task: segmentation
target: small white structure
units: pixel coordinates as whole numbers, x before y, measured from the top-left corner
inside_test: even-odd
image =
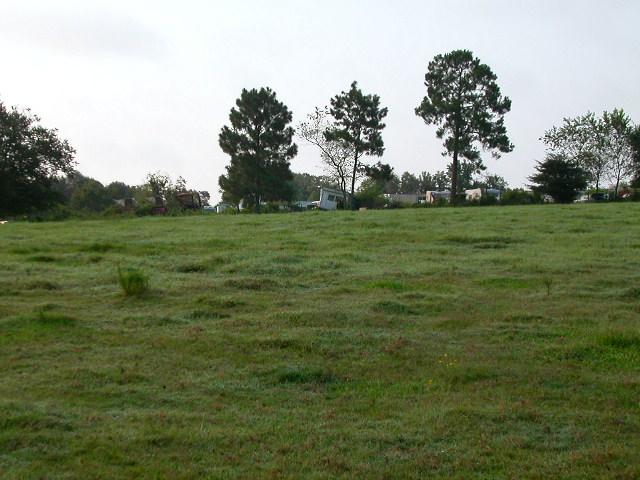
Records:
[[[426,203],[431,204],[438,203],[439,201],[450,202],[451,198],[451,193],[447,189],[443,191],[427,191],[425,199]]]
[[[320,198],[318,202],[313,204],[317,204],[318,208],[322,210],[336,210],[340,202],[344,203],[345,199],[342,191],[330,188],[324,187],[320,187]]]
[[[133,198],[124,198],[122,199],[115,199],[114,202],[119,206],[123,208],[130,208],[132,209],[137,207],[138,205],[137,201]]]
[[[385,199],[386,199],[390,202],[401,204],[413,205],[425,202],[425,194],[421,194],[417,193],[409,194],[399,193],[401,194],[384,194]]]
[[[493,197],[500,201],[501,191],[497,189],[483,188],[477,188],[475,189],[471,189],[465,190],[466,200],[469,201],[479,201],[484,198]]]
[[[314,203],[313,201],[300,200],[293,203],[294,206],[300,209],[307,209],[313,207]]]
[[[236,207],[228,203],[224,202],[219,202],[221,203],[216,204],[214,208],[215,213],[222,213],[227,210],[230,209],[235,209]]]

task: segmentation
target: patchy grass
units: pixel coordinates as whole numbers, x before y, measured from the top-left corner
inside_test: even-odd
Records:
[[[332,383],[337,380],[334,375],[321,369],[303,368],[287,368],[277,374],[277,379],[279,383],[286,384],[315,384],[322,385]]]
[[[149,288],[149,277],[144,273],[138,270],[131,268],[121,269],[118,265],[118,282],[126,296],[141,296],[148,292]]]
[[[101,253],[105,253],[114,250],[118,250],[120,247],[112,242],[100,241],[97,242],[93,242],[89,244],[85,245],[80,248],[80,251],[86,252]]]
[[[197,263],[187,263],[189,264],[180,265],[176,267],[176,271],[182,273],[205,273],[210,269],[206,265]]]
[[[587,205],[442,209],[160,218],[4,225],[0,238],[0,478],[478,478],[640,478],[640,257],[640,204],[591,204]],[[114,275],[118,265],[129,266],[153,279],[153,293],[126,299]]]

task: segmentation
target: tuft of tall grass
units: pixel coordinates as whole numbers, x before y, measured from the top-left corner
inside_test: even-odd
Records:
[[[140,271],[132,268],[128,268],[124,270],[118,265],[118,280],[120,285],[126,296],[142,296],[149,290],[149,279],[147,275]]]

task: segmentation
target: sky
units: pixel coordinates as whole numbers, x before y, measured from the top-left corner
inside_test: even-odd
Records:
[[[270,86],[294,114],[294,126],[356,80],[364,92],[378,94],[389,111],[383,136],[386,149],[381,161],[392,165],[396,173],[444,170],[447,164],[433,126],[427,126],[413,111],[426,93],[423,74],[434,55],[467,48],[494,70],[503,93],[512,100],[512,110],[504,118],[515,150],[497,160],[485,154],[488,171],[503,176],[513,186],[524,186],[537,160],[544,158],[544,146],[539,139],[545,131],[566,117],[621,107],[640,124],[640,0],[447,0],[272,0],[148,1],[0,0],[0,102],[30,109],[75,146],[78,170],[106,184],[117,179],[132,184],[142,184],[147,173],[159,171],[185,178],[192,188],[211,191],[213,199],[219,198],[217,179],[229,161],[218,145],[218,135],[242,89]],[[294,172],[323,173],[317,150],[298,138],[299,154],[290,164]]]

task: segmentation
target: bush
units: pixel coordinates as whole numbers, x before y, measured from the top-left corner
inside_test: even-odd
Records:
[[[534,193],[520,188],[514,189],[509,189],[502,193],[500,203],[504,205],[525,205],[530,204],[541,203],[541,199],[540,195]]]
[[[119,266],[118,269],[118,277],[119,283],[126,296],[141,296],[148,291],[148,276],[138,270],[130,268],[123,271]]]
[[[384,207],[386,202],[381,190],[375,185],[364,188],[354,195],[354,204],[355,208],[361,208],[376,209]]]
[[[485,195],[478,199],[470,201],[465,201],[466,204],[472,206],[490,206],[497,205],[499,202],[498,198],[492,195]]]
[[[39,211],[31,213],[23,218],[31,222],[63,221],[71,218],[79,216],[78,213],[66,206],[58,204],[47,210]]]
[[[385,207],[389,209],[401,209],[409,207],[410,205],[400,202],[391,200],[386,203]]]

